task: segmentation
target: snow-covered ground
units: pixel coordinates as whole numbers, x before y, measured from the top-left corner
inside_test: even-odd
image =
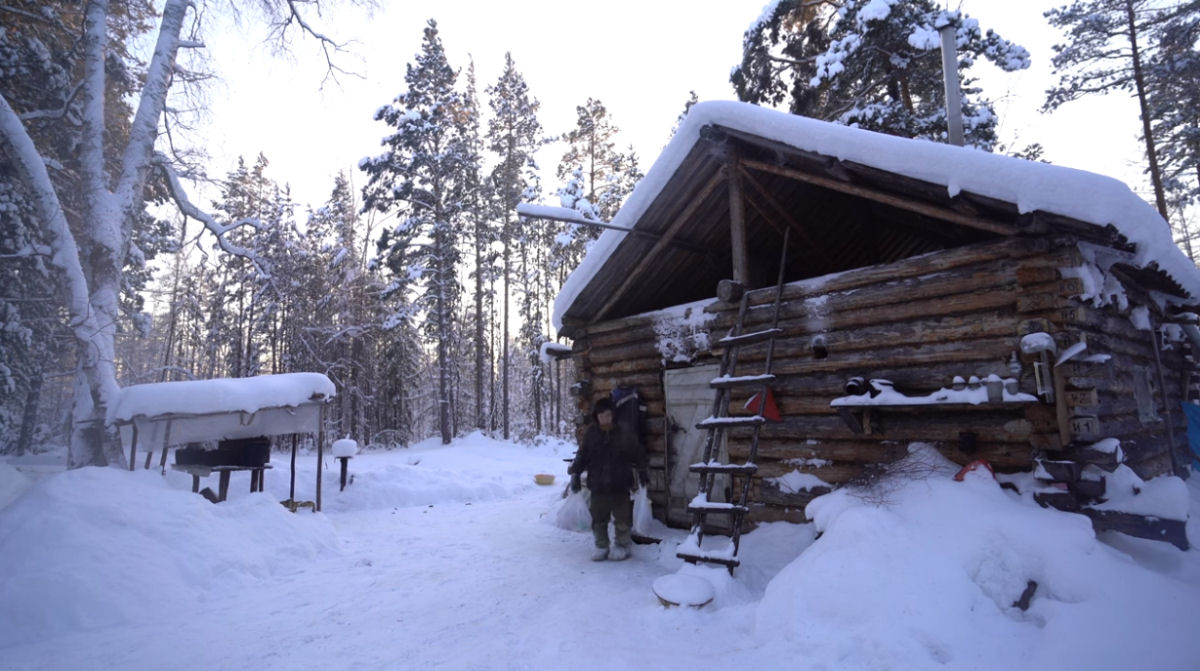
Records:
[[[591,534],[556,525],[570,445],[554,442],[526,448],[475,434],[445,447],[428,442],[410,449],[360,455],[350,462],[354,481],[343,493],[336,489],[336,462],[329,460],[324,513],[288,512],[277,502],[288,497],[287,458],[276,453],[264,495],[248,493],[248,475],[235,473],[229,501],[216,506],[190,492],[189,476],[92,468],[32,477],[0,464],[0,669],[552,669],[687,668],[890,669],[1200,669],[1200,642],[1193,619],[1200,605],[1200,552],[1108,533],[1097,539],[1083,517],[1040,508],[978,471],[955,483],[953,466],[918,450],[902,478],[867,492],[840,491],[817,500],[810,509],[814,525],[762,525],[742,541],[743,565],[731,579],[723,569],[685,565],[673,555],[685,532],[657,527],[663,543],[637,546],[630,561],[591,563]],[[711,580],[717,598],[703,609],[664,608],[650,590],[655,578],[678,572]],[[315,456],[301,456],[297,498],[311,498]],[[1200,477],[1188,480],[1192,520],[1200,519]],[[1039,584],[1027,611],[1012,606],[1032,579]],[[552,487],[534,485],[533,474],[544,472],[559,476]],[[1200,525],[1189,522],[1191,543],[1200,542]]]

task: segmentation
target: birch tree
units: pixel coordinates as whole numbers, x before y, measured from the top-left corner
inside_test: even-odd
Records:
[[[155,151],[171,87],[189,79],[189,72],[180,66],[181,51],[203,48],[196,32],[201,12],[193,0],[165,0],[159,13],[147,65],[132,72],[121,59],[122,38],[134,39],[140,24],[130,22],[131,8],[146,8],[149,3],[92,0],[49,7],[36,3],[26,8],[4,5],[5,25],[18,13],[53,26],[78,22],[77,67],[70,71],[69,97],[33,108],[6,89],[0,97],[0,149],[29,198],[49,248],[48,259],[62,279],[59,299],[67,311],[77,353],[69,463],[73,467],[124,461],[123,452],[105,423],[106,412],[118,392],[114,343],[119,321],[119,299],[124,271],[151,179],[160,179],[166,193],[186,215],[203,222],[229,252],[242,252],[224,238],[230,232],[192,203],[169,158]],[[61,178],[68,166],[53,160],[37,127],[44,120],[67,117],[76,128],[77,143],[72,146],[75,188],[67,188]],[[290,29],[312,32],[299,3],[289,0],[267,0],[261,5],[274,12],[273,30],[280,36]],[[120,117],[122,99],[111,96],[113,80],[128,82],[134,111],[130,119]],[[114,126],[128,129],[118,136],[108,133]],[[336,45],[322,36],[323,44]]]

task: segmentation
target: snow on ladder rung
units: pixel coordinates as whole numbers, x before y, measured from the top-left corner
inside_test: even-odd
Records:
[[[680,551],[676,553],[677,558],[682,559],[690,563],[702,562],[720,564],[732,569],[740,565],[740,560],[735,557],[730,557],[717,554],[709,554],[701,552],[697,553]]]
[[[717,473],[740,474],[752,474],[757,472],[757,465],[753,463],[739,464],[728,464],[716,462],[702,462],[691,464],[689,468],[691,472],[698,473]]]
[[[749,514],[749,508],[738,504],[721,502],[693,502],[688,505],[687,510],[690,513],[700,513],[698,512],[710,513]]]
[[[771,339],[784,332],[782,328],[772,328],[766,330],[742,334],[734,336],[727,336],[718,340],[718,345],[731,346],[737,346],[761,342]]]
[[[724,376],[715,378],[710,381],[710,388],[716,389],[742,387],[766,383],[776,379],[776,375],[768,373],[756,375],[730,377],[732,376]]]
[[[731,417],[709,417],[703,420],[696,425],[697,429],[720,428],[730,428],[742,426],[752,426],[764,424],[766,420],[760,415],[753,416]]]

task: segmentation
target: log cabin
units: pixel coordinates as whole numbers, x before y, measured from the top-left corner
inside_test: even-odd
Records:
[[[804,506],[814,497],[848,483],[864,483],[920,443],[930,445],[959,465],[982,461],[998,473],[1031,473],[1039,503],[1089,515],[1095,527],[1168,540],[1186,549],[1183,522],[1104,509],[1106,478],[1119,469],[1144,480],[1187,473],[1186,421],[1180,404],[1198,397],[1193,348],[1200,345],[1197,321],[1200,274],[1173,243],[1167,223],[1123,183],[1097,174],[965,148],[882,135],[734,102],[698,103],[612,222],[613,230],[604,231],[557,297],[554,319],[560,335],[570,339],[580,415],[617,387],[635,387],[643,404],[654,516],[674,527],[692,525],[706,432],[715,415],[754,416],[745,403],[765,385],[779,420],[729,426],[709,457],[727,463],[753,462],[752,473],[714,475],[713,498],[730,502],[741,484],[748,490],[746,521],[804,520]],[[778,328],[768,342],[740,345],[727,336]],[[735,349],[737,371],[723,369],[723,356]],[[727,388],[725,406],[714,401]]]

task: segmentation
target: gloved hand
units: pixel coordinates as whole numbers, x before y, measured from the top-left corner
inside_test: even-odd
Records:
[[[638,471],[638,480],[639,484],[643,487],[648,487],[650,482],[650,478],[648,470],[643,469]]]
[[[575,493],[578,493],[581,489],[582,486],[580,474],[573,474],[570,483],[570,490]]]

